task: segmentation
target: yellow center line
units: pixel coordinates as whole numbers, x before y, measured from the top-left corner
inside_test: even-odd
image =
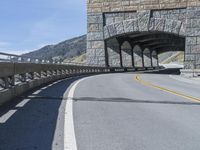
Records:
[[[155,85],[151,83],[145,81],[141,79],[140,75],[136,75],[134,79],[135,79],[135,81],[139,82],[141,84],[152,87],[159,90],[169,93],[173,94],[177,96],[184,97],[182,98],[188,99],[195,102],[200,102],[200,98],[195,97],[184,94],[179,92],[175,91],[162,87],[161,87],[157,85]]]

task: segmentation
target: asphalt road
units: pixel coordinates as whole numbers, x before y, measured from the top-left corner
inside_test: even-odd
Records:
[[[143,85],[134,80],[134,74],[130,73],[124,73],[120,74],[114,74],[94,76],[80,83],[75,92],[76,101],[74,103],[75,132],[77,141],[78,150],[195,150],[200,149],[200,104],[166,92]],[[200,97],[200,88],[192,85],[171,79],[168,75],[152,74],[142,74],[140,78],[159,85],[183,92]]]
[[[79,83],[75,90],[73,105],[74,124],[77,146],[78,150],[170,150],[196,150],[200,149],[200,103],[182,97],[172,93],[157,89],[151,86],[145,85],[137,81],[135,73],[120,73],[116,74],[97,75],[88,78]],[[44,150],[48,149],[63,150],[64,126],[64,112],[66,101],[66,97],[63,101],[63,94],[70,89],[71,85],[77,78],[62,81],[39,91],[34,94],[29,94],[28,99],[30,99],[26,104],[22,105],[24,100],[23,98],[15,101],[12,103],[0,108],[0,121],[4,115],[5,122],[0,123],[0,150],[27,150],[38,149]],[[200,98],[200,88],[196,85],[183,82],[170,78],[167,71],[161,74],[157,73],[153,73],[140,74],[141,80],[176,92],[185,94],[191,97]],[[9,119],[5,119],[7,113],[12,110],[16,110],[14,114]]]

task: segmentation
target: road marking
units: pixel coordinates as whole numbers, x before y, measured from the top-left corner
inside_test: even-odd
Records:
[[[17,104],[15,107],[23,107],[32,99],[24,99],[24,100]]]
[[[7,113],[0,117],[0,123],[3,124],[1,123],[6,123],[8,119],[9,119],[17,112],[17,108],[16,110],[11,110],[7,112]],[[22,107],[31,100],[29,99],[24,99],[23,101],[19,103],[15,106],[16,108],[21,107]]]
[[[71,88],[69,91],[67,98],[68,97],[66,104],[65,111],[64,129],[64,150],[77,150],[77,146],[76,141],[74,125],[73,114],[73,99],[75,90],[78,84],[84,80],[88,78],[85,78],[78,80]]]
[[[7,113],[0,117],[0,124],[2,124],[6,122],[12,115],[14,115],[17,110],[11,110],[7,112]]]
[[[40,93],[42,90],[40,90],[42,89],[38,90],[33,93],[32,94],[36,95]]]
[[[200,102],[200,98],[195,97],[184,94],[179,92],[175,91],[162,87],[158,86],[148,82],[142,80],[140,76],[141,75],[136,75],[134,79],[138,82],[144,85],[152,87],[168,93],[169,93],[182,97],[186,99],[188,99],[195,102]]]

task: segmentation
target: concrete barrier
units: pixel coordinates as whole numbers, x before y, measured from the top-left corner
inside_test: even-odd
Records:
[[[79,66],[66,65],[54,64],[45,64],[23,63],[16,63],[4,62],[0,62],[0,81],[1,79],[0,85],[2,89],[0,92],[0,105],[14,98],[19,96],[28,91],[42,85],[72,76],[88,74],[95,73],[105,73],[110,71],[110,69],[107,69],[103,67]]]
[[[187,77],[196,77],[200,76],[200,69],[181,69],[180,72],[181,70],[181,75]]]
[[[107,67],[83,66],[64,65],[56,64],[45,64],[23,63],[18,63],[0,62],[0,85],[2,89],[0,92],[0,105],[4,104],[4,103],[9,101],[16,97],[17,97],[30,90],[45,84],[69,77],[73,76],[91,74],[108,73],[117,72],[134,71],[138,69],[134,68],[112,68]],[[145,68],[142,69],[145,70]]]

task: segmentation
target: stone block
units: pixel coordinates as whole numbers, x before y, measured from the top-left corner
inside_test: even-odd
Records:
[[[96,49],[96,57],[105,57],[105,50],[103,49]]]
[[[200,34],[200,28],[186,28],[186,35],[189,36],[199,36]]]
[[[164,31],[165,23],[165,19],[155,18],[151,18],[149,25],[149,30],[152,31]]]
[[[96,23],[94,24],[99,23],[103,23],[103,14],[101,13],[97,13],[95,14],[91,14],[93,15],[88,14],[87,20],[88,24],[92,23]]]
[[[196,45],[197,43],[197,37],[186,37],[186,44],[189,45]]]
[[[139,31],[148,31],[150,16],[150,11],[142,11],[138,12],[137,16],[138,20]]]
[[[124,30],[127,34],[128,33],[135,31],[134,30],[134,20],[125,20],[124,22],[123,20]]]
[[[88,27],[88,32],[95,32],[99,31],[99,24],[89,24]]]
[[[115,27],[115,24],[112,24],[107,26],[109,34],[110,34],[110,37],[115,36],[117,33],[117,31]]]
[[[91,44],[91,48],[94,49],[104,49],[104,41],[103,40],[101,41],[94,41],[90,42]]]
[[[166,19],[165,24],[164,32],[172,33],[170,32],[172,32],[173,24],[174,21],[169,19]]]
[[[181,27],[179,33],[179,35],[184,36],[186,35],[186,23],[182,22]]]
[[[182,22],[180,21],[173,21],[172,28],[172,33],[179,34],[181,28]]]
[[[89,32],[87,35],[87,40],[89,41],[102,40],[104,39],[103,34],[103,32]]]
[[[114,24],[117,34],[123,34],[124,33],[124,29],[123,22],[118,22],[120,23],[116,23]]]
[[[104,39],[106,39],[110,37],[110,36],[107,26],[105,26],[104,29]]]

